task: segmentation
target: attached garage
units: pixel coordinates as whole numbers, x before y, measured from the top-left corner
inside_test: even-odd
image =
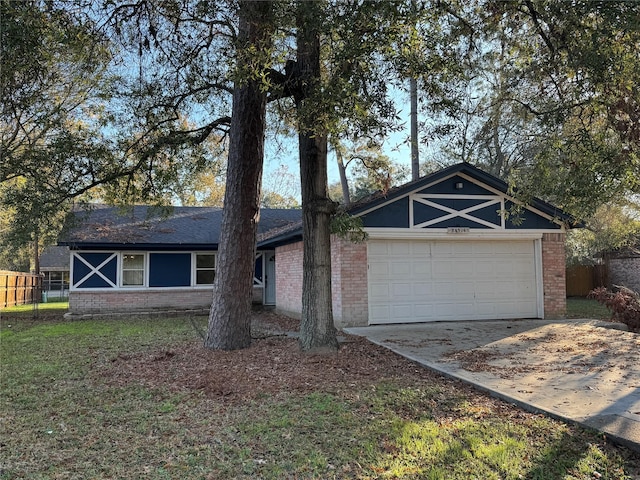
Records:
[[[359,245],[337,237],[332,238],[332,287],[334,320],[337,327],[401,323],[562,317],[566,310],[564,244],[566,231],[573,221],[571,217],[552,205],[535,198],[525,205],[510,194],[511,190],[505,182],[466,163],[460,163],[386,192],[379,192],[349,208],[349,214],[360,218],[369,239]],[[298,316],[301,311],[302,257],[303,233],[300,228],[265,240],[259,247],[275,249],[277,276],[276,308],[283,313]]]
[[[370,240],[367,247],[368,274],[369,324],[378,324],[422,322],[444,320],[469,320],[541,317],[540,288],[541,280],[537,260],[535,240],[502,241],[490,240],[455,241],[433,240]]]

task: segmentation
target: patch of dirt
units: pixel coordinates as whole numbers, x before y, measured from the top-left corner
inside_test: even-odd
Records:
[[[409,384],[423,383],[442,382],[442,377],[360,337],[340,334],[343,340],[337,353],[309,354],[301,352],[296,338],[291,334],[299,329],[299,321],[269,312],[255,312],[252,322],[253,343],[249,348],[235,351],[213,351],[205,349],[199,339],[174,346],[169,349],[135,353],[120,353],[105,361],[96,359],[92,371],[95,381],[120,386],[136,383],[152,388],[157,387],[183,392],[197,392],[229,402],[244,402],[265,395],[277,395],[283,393],[306,393],[316,391],[335,392],[352,390],[356,392],[366,384],[373,384],[385,379],[392,379]],[[452,391],[474,395],[471,387],[446,379]]]

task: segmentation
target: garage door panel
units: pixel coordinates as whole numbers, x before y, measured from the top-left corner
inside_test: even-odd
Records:
[[[414,298],[413,291],[413,285],[410,283],[393,283],[391,286],[391,294],[395,299],[399,300],[404,298],[408,298],[412,299]]]
[[[390,269],[390,273],[393,277],[406,278],[411,275],[412,271],[412,263],[409,261],[398,261],[400,262],[395,262],[391,264]]]
[[[386,301],[391,300],[390,290],[389,292],[390,286],[388,283],[381,284],[380,282],[375,284],[370,284],[370,295],[374,298],[378,299],[378,303]]]
[[[391,242],[388,248],[389,255],[394,256],[405,256],[411,254],[411,242],[407,241],[402,242],[402,241]]]
[[[368,244],[369,266],[369,303],[370,323],[399,323],[441,320],[463,320],[538,317],[536,267],[533,241],[415,241],[373,240]]]
[[[420,260],[416,260],[412,265],[412,272],[415,276],[419,276],[421,278],[431,278],[432,270],[431,262]]]

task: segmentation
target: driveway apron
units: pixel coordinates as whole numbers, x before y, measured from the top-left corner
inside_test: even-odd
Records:
[[[612,440],[640,452],[640,335],[617,329],[618,324],[588,320],[507,320],[497,321],[436,322],[416,324],[387,325],[345,328],[344,332],[365,337],[369,340],[433,370],[468,383],[530,411],[543,412],[553,417],[602,431]]]

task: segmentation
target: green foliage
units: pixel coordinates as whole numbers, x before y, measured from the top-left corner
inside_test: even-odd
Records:
[[[458,5],[456,12],[474,32],[468,38],[475,48],[469,49],[466,56],[460,56],[465,75],[458,76],[450,109],[445,108],[432,124],[434,136],[441,134],[445,161],[470,161],[517,185],[521,192],[543,197],[580,218],[590,217],[598,206],[639,190],[640,166],[638,155],[640,125],[637,106],[640,102],[640,92],[634,79],[640,74],[640,63],[637,58],[637,46],[640,39],[640,6],[635,2],[549,2],[542,0],[501,2],[479,0],[466,6]]]
[[[352,216],[340,208],[337,213],[332,216],[331,223],[331,232],[354,243],[362,243],[366,241],[369,235],[364,230],[361,218]]]
[[[566,245],[567,265],[587,265],[601,262],[604,254],[627,248],[636,248],[640,239],[640,220],[638,206],[629,201],[626,205],[614,204],[607,204],[600,207],[593,216],[586,221],[586,228],[574,229],[568,232]]]

